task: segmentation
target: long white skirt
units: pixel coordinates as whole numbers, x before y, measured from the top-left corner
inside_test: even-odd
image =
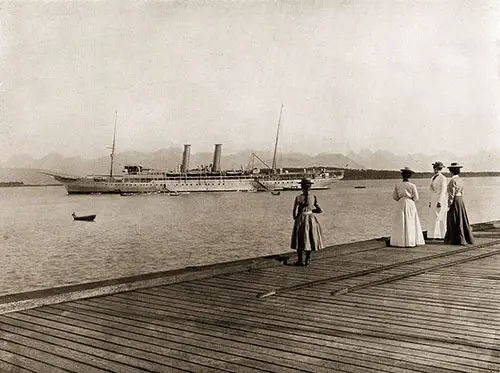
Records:
[[[440,200],[433,195],[431,199],[431,206],[429,209],[429,220],[427,232],[427,237],[437,239],[444,239],[446,233],[447,225],[447,208],[445,207],[447,204],[447,199]],[[437,206],[437,202],[440,202],[441,206],[439,209]]]
[[[413,200],[406,198],[401,198],[397,203],[397,207],[393,223],[390,241],[390,246],[403,247],[414,247],[418,245],[424,245],[425,243],[420,222],[415,204]]]

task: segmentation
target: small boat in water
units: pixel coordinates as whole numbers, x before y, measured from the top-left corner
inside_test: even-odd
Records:
[[[96,217],[96,215],[91,215],[77,216],[73,211],[72,216],[75,221],[77,220],[80,221],[94,221],[94,220]]]
[[[271,191],[271,194],[274,195],[280,195],[280,191]]]
[[[355,189],[364,189],[367,187],[365,186],[354,186]]]

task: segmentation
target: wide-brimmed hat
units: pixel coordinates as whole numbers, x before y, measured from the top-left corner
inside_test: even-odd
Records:
[[[458,169],[463,167],[462,165],[458,165],[460,164],[456,162],[453,162],[450,164],[451,165],[446,168],[451,169]]]
[[[433,168],[443,169],[445,166],[441,161],[437,161],[433,163],[432,164]]]
[[[302,185],[310,185],[314,184],[314,182],[311,178],[305,177],[304,179],[303,177],[299,183]]]
[[[405,172],[414,173],[416,172],[414,171],[410,168],[406,166],[404,168],[400,169],[401,172]]]

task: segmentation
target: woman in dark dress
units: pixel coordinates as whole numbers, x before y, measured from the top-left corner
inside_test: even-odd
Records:
[[[309,265],[310,259],[311,251],[319,250],[323,248],[323,239],[320,225],[314,213],[321,213],[322,210],[317,201],[316,196],[310,194],[310,188],[313,182],[310,178],[303,178],[300,183],[302,190],[302,194],[298,195],[295,199],[293,210],[294,223],[291,240],[291,248],[297,250],[298,259],[295,265]],[[304,251],[305,253],[305,264],[302,257]]]
[[[447,229],[443,243],[455,245],[464,245],[473,243],[473,237],[466,210],[463,200],[463,195],[464,185],[462,180],[459,176],[462,166],[455,162],[453,162],[448,168],[452,176],[447,188],[448,194]]]

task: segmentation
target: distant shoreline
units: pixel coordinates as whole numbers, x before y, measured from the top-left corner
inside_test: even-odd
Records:
[[[401,175],[400,171],[364,170],[359,170],[346,169],[344,172],[344,180],[367,180],[388,179],[386,180],[395,179],[400,179]],[[500,172],[490,171],[485,171],[483,172],[463,172],[459,175],[464,178],[471,177],[500,177]],[[433,172],[417,172],[411,177],[414,179],[424,179],[433,177]],[[452,175],[447,172],[443,172],[444,175],[449,178]]]
[[[29,187],[37,187],[56,186],[62,186],[64,185],[60,183],[46,184],[20,184],[10,185],[7,183],[0,183],[0,188],[10,188]]]

